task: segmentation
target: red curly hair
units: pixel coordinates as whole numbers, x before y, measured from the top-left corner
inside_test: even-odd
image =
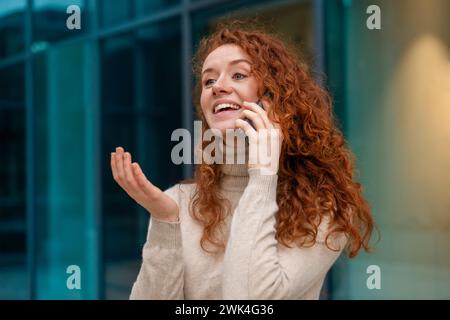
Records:
[[[283,41],[273,34],[259,28],[250,27],[248,22],[235,20],[220,23],[215,32],[201,40],[196,54],[193,60],[193,69],[196,80],[193,96],[198,115],[202,121],[204,130],[209,129],[201,110],[200,97],[202,88],[201,71],[203,63],[209,53],[222,45],[229,44],[236,44],[251,57],[253,64],[252,73],[258,83],[258,95],[268,102],[263,93],[269,90],[273,95],[270,102],[272,106],[268,111],[269,119],[280,124],[283,140],[278,173],[277,202],[279,209],[277,215],[276,240],[288,247],[295,243],[299,246],[311,246],[315,244],[320,222],[326,213],[332,212],[329,229],[325,241],[328,248],[329,237],[334,233],[344,233],[348,238],[347,247],[349,257],[354,257],[362,247],[369,252],[369,243],[374,223],[368,203],[363,197],[361,184],[354,181],[353,175],[355,158],[346,145],[344,137],[337,126],[331,110],[332,102],[330,95],[316,83],[307,65],[295,52],[295,47]],[[221,175],[220,164],[197,164],[193,181],[197,184],[191,203],[191,213],[194,219],[204,227],[200,243],[203,250],[208,251],[204,245],[208,243],[222,250],[226,245],[215,236],[221,223],[230,209],[229,203],[221,195],[219,190]],[[204,141],[202,148],[207,147]]]

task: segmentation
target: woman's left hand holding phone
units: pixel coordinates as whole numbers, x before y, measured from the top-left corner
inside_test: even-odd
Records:
[[[282,137],[279,125],[273,122],[268,118],[266,110],[268,110],[267,106],[261,107],[256,103],[248,102],[244,101],[243,106],[245,109],[242,113],[244,117],[249,119],[252,122],[253,126],[246,121],[241,119],[237,119],[235,124],[237,128],[241,128],[249,138],[249,169],[254,168],[261,169],[262,174],[276,174],[278,171],[279,160],[282,141]]]

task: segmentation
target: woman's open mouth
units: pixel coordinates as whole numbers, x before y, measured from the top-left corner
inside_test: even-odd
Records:
[[[216,115],[222,115],[231,114],[235,112],[240,110],[241,108],[240,106],[236,104],[224,103],[222,104],[218,104],[218,105],[214,107],[213,114]]]

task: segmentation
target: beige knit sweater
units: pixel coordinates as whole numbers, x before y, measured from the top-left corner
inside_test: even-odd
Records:
[[[278,210],[276,199],[277,175],[261,175],[258,169],[247,169],[247,165],[224,165],[222,167],[221,190],[232,205],[231,214],[226,218],[222,234],[226,242],[226,251],[220,254],[210,254],[204,251],[200,245],[202,226],[195,222],[188,211],[189,203],[196,184],[178,184],[165,191],[172,198],[176,201],[180,209],[180,222],[165,222],[150,218],[147,240],[143,248],[143,261],[136,281],[133,286],[130,299],[318,299],[326,274],[340,254],[346,243],[345,236],[334,237],[329,243],[334,248],[339,248],[337,252],[327,248],[324,242],[328,226],[327,219],[320,224],[316,245],[308,248],[289,248],[279,244],[275,238],[276,214]]]

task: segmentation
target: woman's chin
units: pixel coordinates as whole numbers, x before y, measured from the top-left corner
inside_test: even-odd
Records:
[[[237,129],[235,125],[235,119],[227,121],[221,121],[220,123],[216,123],[211,127],[218,130],[222,133],[223,137],[225,137],[227,130],[233,130]]]

